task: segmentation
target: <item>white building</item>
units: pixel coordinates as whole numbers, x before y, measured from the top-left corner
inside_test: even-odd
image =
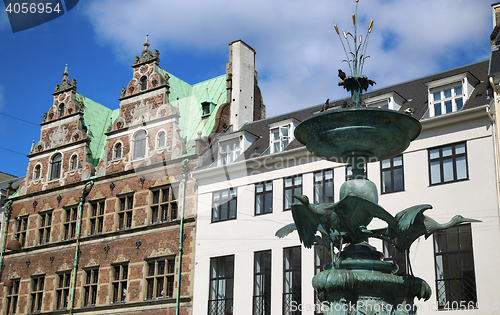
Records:
[[[492,35],[492,56],[488,60],[367,93],[363,97],[365,105],[413,113],[421,122],[423,131],[402,155],[392,159],[368,164],[366,176],[378,186],[379,204],[394,215],[405,208],[419,204],[430,204],[434,207],[424,213],[442,224],[457,214],[483,221],[479,223],[464,224],[435,234],[427,239],[420,237],[411,247],[410,258],[415,275],[427,281],[434,292],[428,301],[416,301],[420,314],[434,314],[438,310],[455,315],[469,308],[471,314],[494,314],[500,311],[500,290],[495,271],[500,263],[500,246],[498,166],[498,128],[496,124],[500,87],[500,53],[498,49],[500,24],[500,3],[493,4],[495,29]],[[300,122],[321,110],[322,104],[296,112],[247,124],[237,131],[222,135],[205,153],[205,163],[192,174],[198,184],[198,208],[195,262],[195,276],[193,308],[195,314],[314,314],[315,300],[311,279],[329,257],[321,244],[307,250],[302,246],[295,231],[283,239],[275,237],[276,230],[293,222],[290,209],[293,195],[306,195],[315,202],[339,202],[339,188],[349,175],[347,166],[314,158],[294,137],[293,131]],[[391,260],[400,266],[399,273],[406,274],[405,258],[378,240],[370,241]],[[344,99],[330,105],[329,111],[341,107]],[[374,220],[369,228],[381,227]],[[301,305],[303,313],[295,311]]]

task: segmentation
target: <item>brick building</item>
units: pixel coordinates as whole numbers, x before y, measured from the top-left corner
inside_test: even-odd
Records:
[[[0,296],[2,314],[50,313],[55,314],[88,313],[94,314],[115,313],[177,314],[192,314],[192,305],[197,187],[188,175],[199,162],[199,154],[215,135],[240,127],[247,122],[264,118],[265,112],[257,82],[254,66],[255,51],[241,40],[229,44],[229,59],[225,74],[192,86],[159,67],[160,53],[149,49],[149,41],[146,37],[143,51],[134,61],[132,78],[122,90],[118,109],[112,110],[80,94],[75,79],[70,80],[67,66],[53,94],[53,102],[41,123],[40,140],[32,145],[26,176],[19,188],[10,198],[6,216],[8,220],[6,233],[2,235],[1,261],[2,269]],[[21,243],[21,251],[14,251],[6,248],[15,238]]]

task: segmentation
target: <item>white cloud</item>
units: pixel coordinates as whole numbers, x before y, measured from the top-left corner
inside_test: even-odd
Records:
[[[118,56],[131,61],[137,53],[138,43],[142,43],[146,32],[150,34],[151,42],[175,49],[203,51],[218,51],[233,40],[242,39],[257,51],[256,60],[260,83],[269,116],[275,115],[322,103],[326,98],[335,99],[349,95],[337,86],[337,68],[348,69],[347,65],[341,61],[346,58],[332,24],[332,18],[341,27],[349,31],[353,29],[351,16],[355,7],[355,1],[334,0],[276,0],[204,1],[196,0],[174,1],[152,0],[135,1],[129,0],[91,0],[85,7],[101,43],[113,46]],[[358,19],[363,35],[371,17],[375,21],[367,52],[372,57],[367,60],[364,73],[377,82],[380,87],[487,58],[489,50],[489,36],[492,26],[491,0],[427,0],[413,1],[361,0],[359,4]],[[384,50],[384,41],[389,44],[390,50]]]

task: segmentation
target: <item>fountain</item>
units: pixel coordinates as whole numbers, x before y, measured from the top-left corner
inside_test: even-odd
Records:
[[[347,108],[326,110],[305,120],[296,127],[295,136],[314,155],[333,162],[346,163],[352,166],[353,179],[345,182],[340,189],[340,201],[336,203],[310,204],[307,196],[293,196],[300,202],[292,205],[293,223],[279,230],[275,235],[282,237],[296,229],[304,246],[310,248],[318,238],[317,233],[321,233],[321,242],[330,249],[333,262],[313,278],[312,283],[322,304],[322,313],[331,315],[350,314],[399,314],[415,314],[415,298],[428,300],[431,295],[431,289],[427,282],[414,276],[410,266],[410,274],[403,276],[396,275],[397,266],[391,262],[383,261],[383,254],[368,243],[368,238],[379,238],[392,243],[400,252],[405,253],[409,263],[409,250],[412,243],[420,236],[429,236],[437,230],[465,222],[478,222],[461,217],[445,226],[423,215],[424,211],[433,207],[425,204],[408,208],[393,216],[378,204],[378,193],[375,184],[364,177],[364,170],[367,163],[391,158],[402,153],[421,132],[422,128],[418,120],[404,113],[387,109],[362,107],[362,91],[376,83],[361,74],[366,57],[366,45],[373,26],[373,19],[370,23],[365,38],[358,37],[356,24],[358,0],[356,0],[356,10],[352,17],[355,30],[353,34],[341,31],[334,25],[344,48],[351,74],[347,76],[339,69],[340,85],[352,94],[352,104]],[[373,218],[379,218],[387,223],[387,228],[372,230],[367,228]]]

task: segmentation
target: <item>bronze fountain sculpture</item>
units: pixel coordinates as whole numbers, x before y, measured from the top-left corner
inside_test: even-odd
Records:
[[[334,162],[344,163],[352,165],[353,179],[346,181],[340,189],[340,201],[335,203],[311,204],[306,196],[293,196],[300,202],[291,206],[294,222],[277,231],[275,235],[281,238],[296,230],[302,243],[308,248],[320,240],[331,252],[333,263],[314,277],[312,283],[325,307],[322,312],[329,315],[354,314],[406,315],[415,313],[414,298],[429,300],[432,288],[423,280],[414,276],[410,266],[410,275],[398,276],[393,273],[398,269],[395,264],[382,260],[383,255],[367,242],[369,238],[383,239],[393,244],[397,250],[406,254],[409,264],[409,251],[412,243],[421,236],[427,238],[435,232],[466,222],[480,222],[476,220],[456,216],[447,224],[441,224],[422,214],[433,207],[426,204],[410,207],[393,216],[378,204],[378,193],[375,184],[364,177],[364,168],[367,163],[391,158],[400,154],[407,149],[411,141],[418,137],[422,129],[418,120],[404,113],[387,109],[362,107],[362,91],[376,83],[361,74],[366,57],[367,41],[374,25],[371,19],[365,39],[358,37],[356,21],[358,0],[356,0],[356,10],[352,17],[354,26],[354,35],[334,27],[342,43],[350,70],[350,77],[339,69],[340,85],[351,93],[352,105],[348,108],[324,110],[300,123],[295,130],[295,137],[315,156]],[[367,228],[373,218],[379,218],[387,223],[387,228],[372,230]],[[344,39],[349,49],[348,53]]]

